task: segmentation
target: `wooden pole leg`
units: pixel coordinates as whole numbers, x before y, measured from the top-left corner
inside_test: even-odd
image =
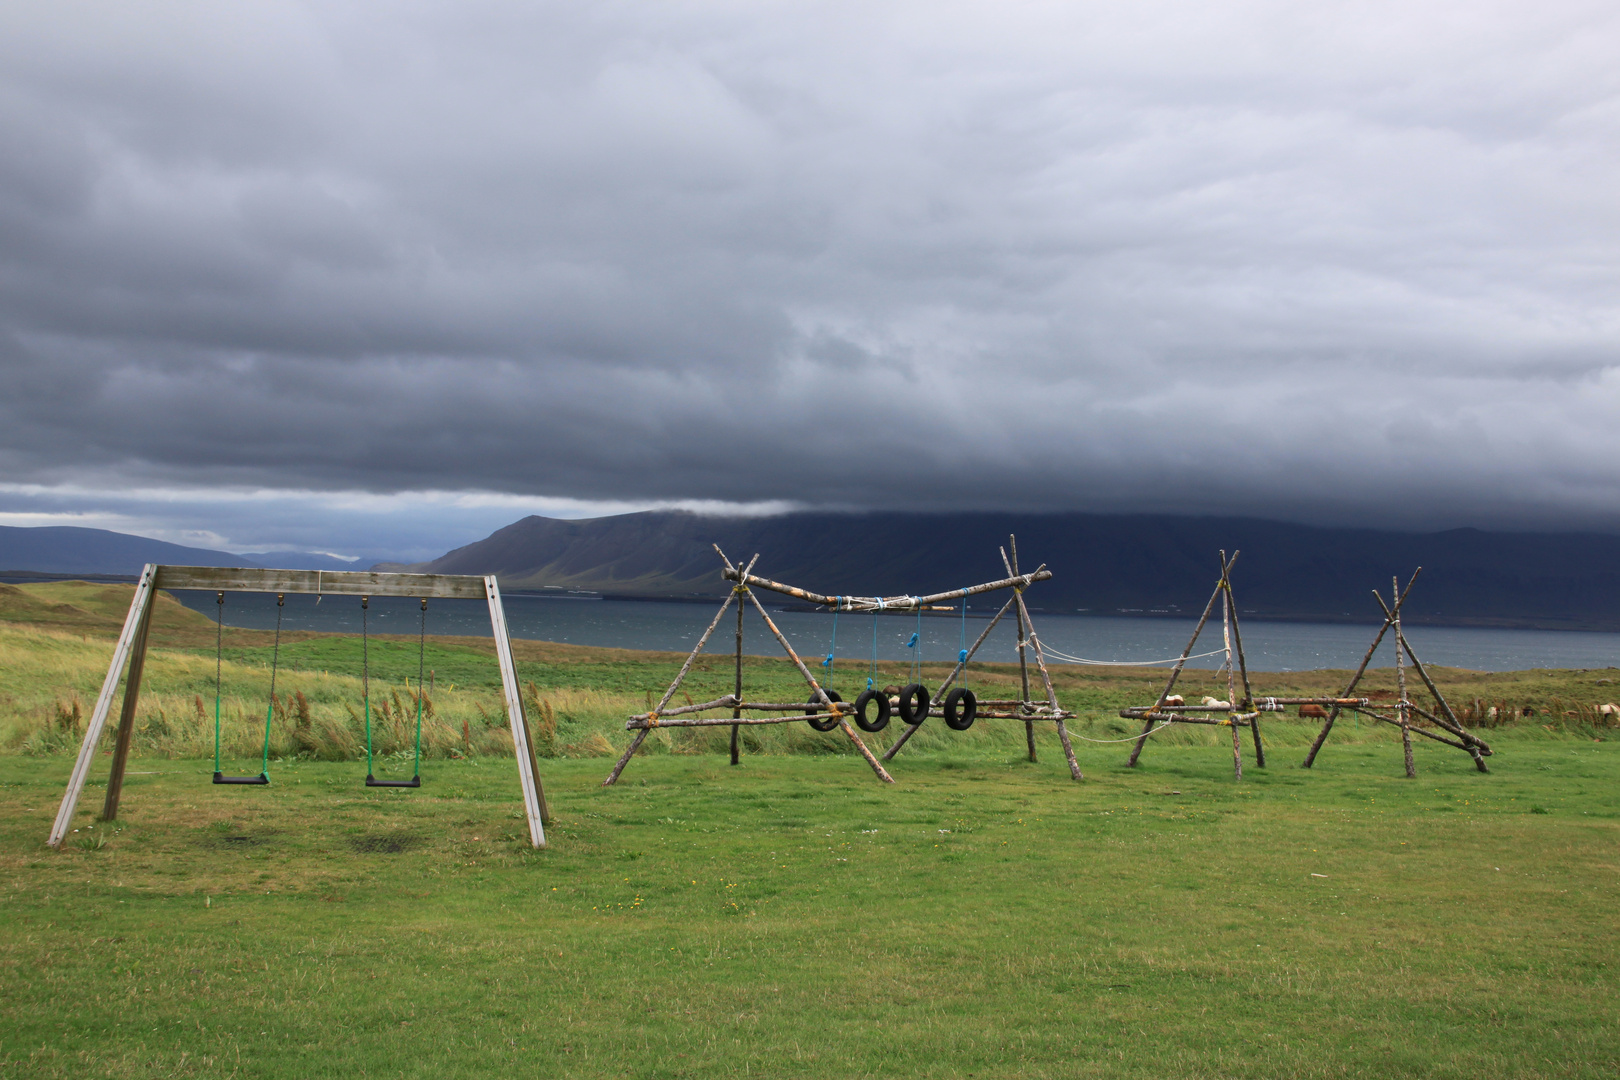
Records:
[[[130,656],[137,630],[146,617],[146,608],[151,605],[157,566],[149,563],[144,569],[135,590],[132,602],[88,724],[56,818],[47,842],[52,848],[60,848],[68,833],[78,800],[85,784],[126,662]]]
[[[112,763],[107,782],[107,786],[101,818],[105,821],[116,820],[136,716],[152,614],[155,605],[149,602],[145,607],[133,641]]]

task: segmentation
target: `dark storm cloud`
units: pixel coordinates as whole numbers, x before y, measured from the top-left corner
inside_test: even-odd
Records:
[[[0,463],[12,484],[194,490],[469,491],[600,502],[792,500],[804,504],[1182,510],[1434,525],[1620,526],[1620,213],[1611,194],[1620,149],[1620,25],[1608,5],[1027,5],[278,5],[13,5],[0,20]]]

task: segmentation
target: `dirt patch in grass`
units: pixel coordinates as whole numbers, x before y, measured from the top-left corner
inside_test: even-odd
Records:
[[[399,854],[413,850],[421,846],[422,841],[420,837],[409,834],[374,834],[350,837],[348,843],[356,852],[364,854]]]

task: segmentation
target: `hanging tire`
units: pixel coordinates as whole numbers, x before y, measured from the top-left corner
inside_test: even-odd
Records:
[[[868,689],[862,692],[857,698],[854,705],[854,721],[861,730],[871,733],[882,731],[890,723],[891,707],[887,695],[877,690]],[[867,705],[874,702],[877,706],[875,719],[867,719]]]
[[[967,731],[972,725],[976,717],[976,696],[971,690],[959,687],[949,692],[945,698],[942,711],[945,724],[951,729],[957,731]]]
[[[838,727],[840,722],[837,718],[826,717],[819,719],[811,719],[807,721],[812,728],[820,732],[829,732]],[[819,698],[812,698],[807,702],[806,717],[814,717],[825,710]],[[833,702],[842,703],[842,699],[838,692],[831,690],[825,690],[827,697]]]
[[[920,725],[927,717],[931,703],[927,687],[920,683],[913,683],[902,688],[898,698],[898,709],[901,719],[911,726]]]

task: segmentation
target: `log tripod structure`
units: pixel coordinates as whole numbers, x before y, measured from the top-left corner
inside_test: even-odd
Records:
[[[1036,721],[1055,721],[1073,779],[1083,779],[1063,721],[1074,716],[1060,707],[1021,593],[1031,584],[1053,577],[1044,565],[1025,575],[1017,571],[1016,556],[1001,552],[1008,578],[926,596],[855,597],[820,594],[753,575],[757,554],[745,565],[734,564],[716,544],[715,549],[723,563],[722,576],[734,586],[655,707],[629,718],[625,726],[634,736],[602,784],[612,786],[651,731],[658,728],[731,726],[731,764],[738,764],[740,727],[805,721],[823,731],[840,730],[850,740],[882,782],[894,782],[882,762],[891,760],[929,715],[944,715],[943,699],[1000,620],[1013,610],[1019,626],[1019,651],[1023,693],[1020,699],[976,701],[991,710],[977,716],[1025,719],[1030,759],[1035,760],[1033,726]],[[774,592],[836,612],[921,612],[951,600],[1007,589],[1014,592],[971,647],[962,652],[955,667],[931,697],[923,687],[924,707],[879,761],[853,727],[854,703],[845,703],[819,683],[755,595],[756,588]],[[807,683],[811,697],[804,703],[744,701],[742,672],[743,610],[750,603],[780,647]],[[734,692],[714,700],[666,709],[733,602],[737,605]],[[1032,645],[1047,694],[1045,703],[1030,702],[1026,649]],[[880,713],[884,718],[896,703],[885,695]],[[700,713],[731,710],[731,717],[703,717]]]
[[[545,848],[544,823],[548,816],[533,746],[528,733],[500,592],[494,576],[346,572],[204,567],[147,564],[138,579],[132,603],[119,637],[48,841],[58,849],[67,835],[122,677],[125,686],[101,820],[115,821],[133,733],[156,592],[160,590],[194,590],[288,594],[387,596],[419,598],[483,599],[488,604],[507,713],[514,741],[516,762],[532,848]]]
[[[1153,705],[1120,709],[1120,718],[1144,720],[1143,732],[1136,738],[1127,765],[1135,768],[1149,735],[1175,724],[1198,724],[1230,727],[1232,735],[1234,779],[1242,780],[1242,748],[1239,728],[1250,729],[1257,766],[1265,767],[1264,749],[1259,723],[1260,711],[1280,711],[1286,704],[1313,703],[1318,699],[1270,698],[1256,705],[1247,670],[1230,577],[1240,552],[1235,550],[1229,559],[1224,550],[1220,552],[1220,572],[1218,581],[1188,642],[1174,666],[1166,684]],[[1171,700],[1172,692],[1218,601],[1221,606],[1227,692],[1226,700],[1213,705],[1188,705]],[[1240,699],[1235,691],[1240,676],[1243,693]]]
[[[1340,697],[1255,697],[1249,677],[1231,580],[1231,570],[1241,552],[1234,551],[1229,559],[1224,551],[1220,552],[1220,576],[1194,631],[1156,702],[1150,706],[1124,708],[1118,713],[1122,718],[1144,720],[1143,731],[1136,737],[1127,765],[1135,768],[1149,736],[1174,724],[1198,724],[1229,727],[1232,734],[1234,779],[1242,780],[1242,742],[1238,729],[1247,728],[1251,734],[1256,766],[1263,768],[1267,765],[1259,720],[1263,712],[1282,712],[1289,706],[1313,705],[1332,709],[1364,707],[1371,703],[1366,699],[1349,697],[1355,681]],[[1212,704],[1186,705],[1170,694],[1214,610],[1217,601],[1221,604],[1223,644],[1226,657],[1223,667],[1227,683],[1227,698]]]
[[[1416,778],[1416,770],[1411,738],[1413,734],[1465,751],[1472,757],[1479,772],[1489,772],[1484,758],[1493,754],[1486,742],[1466,730],[1405,637],[1401,622],[1401,611],[1422,568],[1417,567],[1403,590],[1397,578],[1393,580],[1391,603],[1386,603],[1376,589],[1373,594],[1384,613],[1384,620],[1340,700],[1334,702],[1321,730],[1302,763],[1302,768],[1311,768],[1343,708],[1401,729],[1406,777]],[[1382,640],[1393,629],[1395,637],[1395,657],[1398,697],[1391,716],[1386,705],[1376,705],[1368,699],[1350,697],[1364,674]],[[1411,701],[1407,692],[1405,665],[1408,659],[1432,697],[1434,708],[1431,712]]]

